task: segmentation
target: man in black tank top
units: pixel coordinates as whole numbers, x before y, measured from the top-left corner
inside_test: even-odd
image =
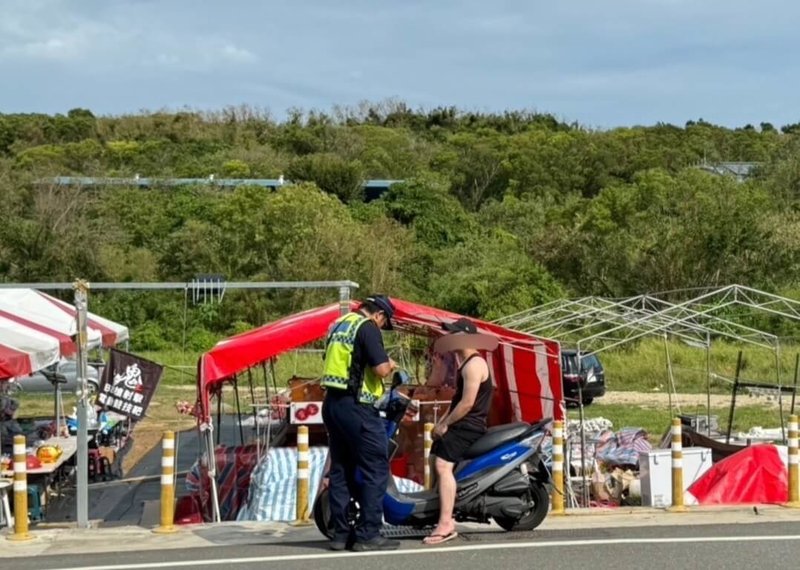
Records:
[[[425,544],[439,544],[457,537],[453,515],[456,492],[454,469],[468,448],[486,432],[488,412],[492,397],[493,387],[488,365],[478,349],[491,350],[497,347],[497,338],[479,333],[472,322],[463,318],[451,323],[444,324],[443,328],[451,333],[437,341],[438,351],[454,351],[460,361],[456,390],[447,412],[434,427],[431,454],[436,456],[435,463],[440,501],[440,514],[438,524],[431,534],[423,540]]]

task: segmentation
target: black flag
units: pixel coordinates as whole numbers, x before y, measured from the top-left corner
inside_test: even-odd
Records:
[[[97,399],[99,404],[106,409],[128,417],[135,421],[142,419],[161,378],[164,367],[156,363],[128,353],[112,348],[108,365],[105,367]]]

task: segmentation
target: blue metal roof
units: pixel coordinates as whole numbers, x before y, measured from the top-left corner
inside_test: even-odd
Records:
[[[124,178],[102,177],[80,177],[60,176],[52,179],[40,180],[39,183],[43,183],[70,186],[137,186],[141,187],[160,186],[205,185],[222,187],[255,186],[274,188],[293,184],[291,180],[279,179],[238,179],[209,177],[205,178],[154,178],[142,177]],[[403,182],[403,180],[381,179],[371,179],[363,182],[362,188],[376,190],[386,190],[393,184]]]
[[[753,170],[761,164],[754,162],[720,162],[711,164],[705,163],[699,165],[699,168],[720,175],[733,175],[737,180],[742,181],[751,175]]]
[[[138,186],[142,187],[159,186],[204,185],[227,187],[234,187],[246,185],[268,187],[274,188],[291,184],[291,181],[276,179],[250,179],[200,178],[148,178],[144,177],[124,178],[92,177],[76,177],[60,176],[50,180],[42,181],[49,183],[51,182],[60,185],[97,186]]]

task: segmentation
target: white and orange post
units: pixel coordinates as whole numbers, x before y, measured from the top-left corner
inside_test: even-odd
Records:
[[[563,420],[555,420],[553,430],[552,457],[553,457],[552,466],[553,487],[551,495],[551,515],[565,515],[564,494],[564,441]]]
[[[689,511],[684,504],[683,475],[682,433],[681,418],[674,418],[672,421],[672,427],[671,431],[672,439],[671,445],[672,471],[672,504],[667,510],[671,512],[681,513]]]
[[[424,488],[427,490],[431,489],[432,483],[430,459],[432,444],[432,432],[434,427],[434,423],[424,423]]]
[[[800,479],[799,466],[800,455],[798,452],[798,415],[791,415],[789,419],[788,438],[788,497],[789,501],[786,506],[794,508],[800,508]]]
[[[162,442],[160,514],[160,526],[153,531],[162,534],[177,532],[174,523],[175,495],[175,435],[173,431],[165,431],[163,435]]]
[[[293,524],[298,525],[310,524],[309,491],[309,431],[308,426],[300,425],[297,430],[297,468],[296,491],[296,519]]]
[[[27,476],[26,447],[26,438],[22,435],[15,435],[13,442],[13,462],[14,476],[13,481],[14,503],[14,532],[8,536],[8,539],[14,541],[26,541],[35,538],[29,532],[28,501]]]

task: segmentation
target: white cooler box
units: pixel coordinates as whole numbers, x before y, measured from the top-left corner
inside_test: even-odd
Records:
[[[642,505],[660,508],[672,506],[672,496],[671,449],[658,449],[639,453],[639,465],[641,489]],[[683,448],[683,488],[684,492],[712,466],[712,454],[710,449],[702,447]]]

